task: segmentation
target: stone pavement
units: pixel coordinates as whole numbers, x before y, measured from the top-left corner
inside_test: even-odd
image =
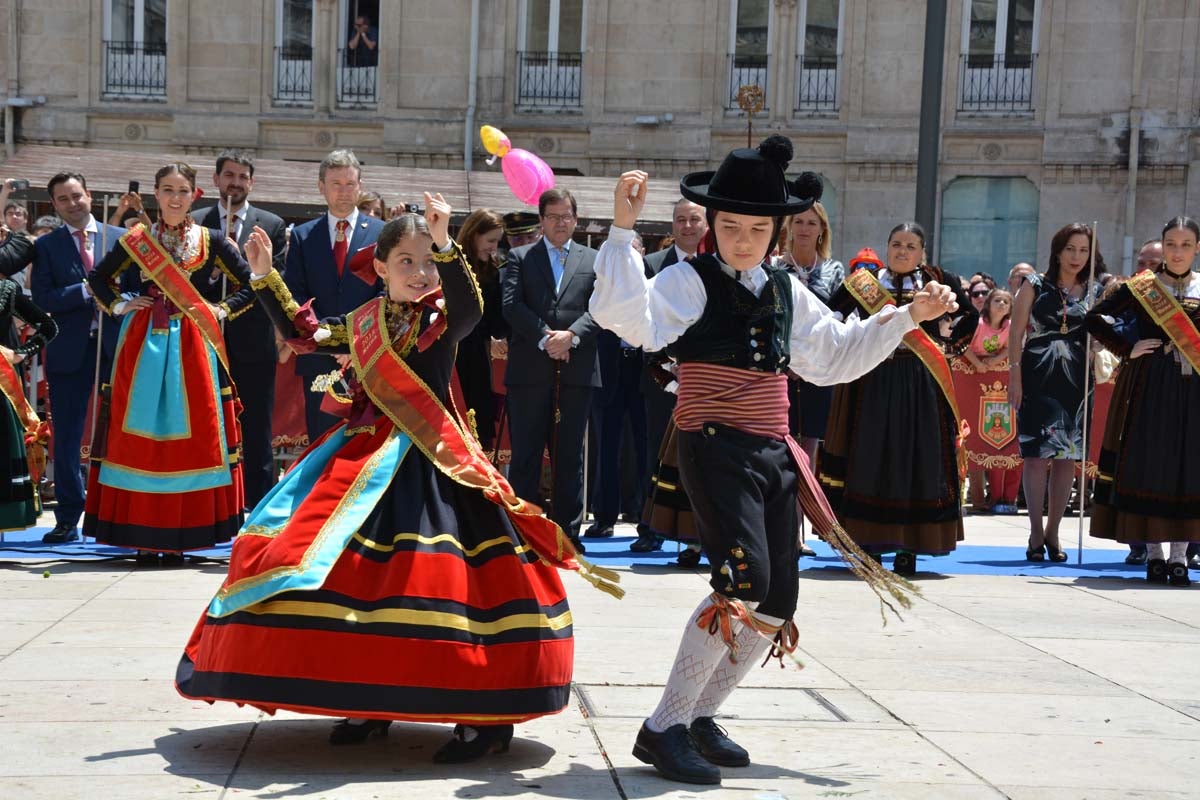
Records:
[[[574,701],[563,713],[521,726],[510,753],[458,768],[433,765],[429,757],[448,735],[448,726],[397,724],[388,738],[336,750],[325,743],[330,720],[185,701],[171,687],[175,664],[189,631],[224,575],[223,565],[135,571],[131,563],[0,563],[0,799],[121,798],[329,798],[732,798],[758,800],[809,798],[1047,798],[1051,800],[1200,797],[1200,585],[1186,591],[1119,579],[922,575],[924,598],[902,621],[881,625],[877,602],[863,584],[829,569],[803,573],[798,617],[804,669],[757,668],[727,705],[723,725],[753,754],[753,767],[727,770],[721,788],[669,784],[629,754],[640,720],[655,703],[686,617],[707,590],[703,575],[656,567],[621,569],[628,595],[620,602],[564,573],[573,606],[577,647]],[[1019,544],[1025,536],[1025,518],[969,518],[968,543]]]

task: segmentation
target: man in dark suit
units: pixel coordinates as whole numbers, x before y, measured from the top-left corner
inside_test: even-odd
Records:
[[[294,228],[287,254],[284,278],[296,302],[302,305],[310,299],[317,318],[346,314],[376,296],[382,287],[380,280],[369,285],[353,275],[348,266],[351,258],[361,249],[375,244],[384,221],[360,213],[355,205],[362,187],[361,165],[350,150],[335,150],[320,163],[318,187],[328,205],[328,212],[316,219]],[[302,377],[305,387],[306,428],[311,443],[338,422],[337,418],[319,410],[325,392],[311,390],[313,377],[336,370],[339,364],[333,357],[321,354],[299,355],[296,360],[296,374]]]
[[[700,244],[709,231],[705,209],[681,197],[675,204],[672,221],[673,245],[644,257],[647,278],[651,278],[670,265],[693,258],[697,254]],[[652,476],[658,463],[659,450],[675,405],[675,394],[664,389],[651,375],[666,356],[660,353],[646,353],[649,368],[643,372],[642,391],[646,412],[646,442],[648,471]],[[638,525],[639,538],[629,548],[635,552],[648,552],[659,548],[662,542],[644,525]]]
[[[54,433],[53,458],[57,505],[55,528],[43,537],[44,543],[63,543],[78,540],[77,523],[84,510],[85,486],[80,452],[99,354],[101,383],[108,380],[119,333],[119,323],[102,311],[92,298],[85,277],[115,245],[125,230],[97,222],[91,214],[92,199],[82,174],[63,172],[50,179],[47,189],[56,212],[65,224],[35,241],[31,285],[34,303],[51,315],[60,332],[45,348],[45,365]],[[122,277],[122,288],[137,293],[138,271],[129,269]]]
[[[264,311],[255,303],[228,317],[224,329],[231,375],[243,407],[241,419],[244,465],[245,504],[252,509],[275,483],[274,456],[272,445],[272,411],[274,402],[276,353],[274,327]],[[286,225],[280,217],[252,206],[247,200],[254,184],[254,161],[249,155],[237,150],[226,150],[218,156],[213,180],[219,195],[219,204],[210,208],[193,211],[192,216],[199,223],[235,241],[240,250],[255,227],[263,228],[272,241],[275,267],[282,272],[285,249]],[[215,269],[204,295],[211,302],[219,302],[225,294],[221,272]]]
[[[550,446],[553,466],[551,517],[583,552],[578,536],[583,512],[583,444],[593,388],[601,386],[595,341],[599,329],[587,309],[593,289],[595,250],[571,240],[577,223],[577,203],[569,191],[555,188],[542,194],[538,203],[544,237],[536,243],[513,249],[509,254],[502,286],[504,314],[512,328],[505,379],[512,451],[509,479],[518,496],[538,503],[543,447]]]

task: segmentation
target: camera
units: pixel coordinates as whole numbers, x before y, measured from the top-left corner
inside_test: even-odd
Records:
[[[404,208],[406,213],[421,214],[421,209],[419,205],[414,203],[405,203]]]
[[[140,187],[139,181],[135,180],[130,180],[128,186],[128,193],[133,194],[138,194]]]
[[[30,182],[25,179],[14,179],[9,182],[11,191],[27,191],[30,187]]]

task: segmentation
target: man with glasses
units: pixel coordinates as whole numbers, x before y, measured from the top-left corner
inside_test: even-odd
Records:
[[[532,244],[515,248],[509,253],[502,284],[504,316],[512,328],[506,376],[512,456],[509,477],[517,496],[539,503],[543,449],[550,448],[552,467],[550,516],[583,553],[578,537],[583,513],[583,441],[594,388],[601,386],[596,341],[600,329],[587,310],[595,279],[593,265],[597,251],[571,240],[577,224],[577,202],[568,190],[556,188],[543,193],[538,202],[543,238]]]

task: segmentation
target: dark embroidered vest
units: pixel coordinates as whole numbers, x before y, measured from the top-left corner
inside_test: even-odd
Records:
[[[691,264],[704,283],[707,301],[701,318],[684,332],[667,350],[679,363],[698,362],[768,372],[783,372],[789,363],[789,342],[793,315],[791,281],[786,269],[764,266],[769,278],[759,298],[734,277],[727,275],[714,256],[700,256]]]

